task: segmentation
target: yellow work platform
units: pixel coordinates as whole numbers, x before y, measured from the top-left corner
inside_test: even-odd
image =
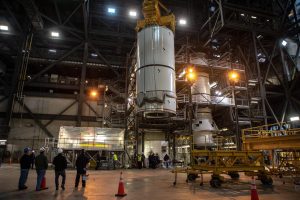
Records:
[[[273,126],[278,124],[271,124],[269,125],[255,127],[242,130],[243,148],[245,150],[263,150],[286,149],[300,149],[300,130],[299,128],[295,129],[273,130],[268,130]],[[286,124],[284,123],[280,124],[282,127]]]

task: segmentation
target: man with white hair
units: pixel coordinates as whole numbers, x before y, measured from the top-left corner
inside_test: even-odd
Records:
[[[41,149],[40,147],[40,154],[36,157],[35,162],[35,166],[37,174],[37,178],[36,191],[45,190],[43,189],[48,189],[47,187],[45,188],[41,188],[41,184],[44,177],[48,168],[48,160],[46,156],[44,155],[45,149],[43,146]]]
[[[62,176],[62,181],[61,186],[62,190],[66,190],[65,189],[66,172],[65,171],[67,167],[67,161],[64,155],[63,156],[63,151],[60,147],[57,152],[58,154],[55,158],[54,156],[53,162],[52,162],[55,167],[55,180],[56,190],[58,190],[59,186],[59,176]]]

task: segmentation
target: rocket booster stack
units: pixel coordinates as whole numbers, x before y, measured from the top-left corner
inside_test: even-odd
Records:
[[[137,96],[136,101],[138,113],[142,113],[145,117],[152,118],[159,118],[171,116],[176,114],[176,107],[175,66],[174,43],[174,39],[175,19],[174,15],[162,16],[160,14],[159,7],[160,3],[156,0],[145,0],[143,4],[143,11],[145,19],[138,21],[137,28],[138,33],[137,36],[137,56],[136,79],[136,92]]]

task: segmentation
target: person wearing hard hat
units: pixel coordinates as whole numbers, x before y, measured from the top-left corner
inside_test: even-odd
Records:
[[[31,153],[31,149],[27,147],[24,149],[24,153],[20,160],[20,167],[21,171],[19,180],[18,189],[21,190],[27,189],[27,186],[25,184],[27,180],[28,175],[31,163],[31,159],[30,155]]]
[[[48,168],[48,160],[46,156],[44,155],[45,149],[43,146],[41,149],[40,147],[40,153],[35,159],[35,166],[37,174],[37,178],[36,191],[39,191],[44,189],[48,189],[47,187],[45,188],[41,188],[41,184],[44,177]]]
[[[55,180],[56,190],[58,190],[59,186],[59,176],[62,176],[62,181],[61,186],[62,190],[66,190],[65,189],[66,172],[65,171],[67,167],[67,161],[64,155],[63,156],[63,151],[60,147],[57,152],[58,154],[55,158],[54,156],[53,162],[52,162],[55,167]]]

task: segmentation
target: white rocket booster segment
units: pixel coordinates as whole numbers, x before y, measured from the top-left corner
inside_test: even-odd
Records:
[[[137,56],[136,79],[136,92],[137,96],[136,98],[137,112],[142,113],[145,117],[152,118],[157,118],[168,117],[176,114],[176,108],[175,67],[174,42],[175,16],[172,14],[165,16],[161,16],[159,9],[158,9],[160,5],[158,0],[144,0],[143,9],[145,20],[138,21],[136,30],[138,31],[137,38]]]
[[[212,118],[211,109],[207,107],[201,107],[198,105],[196,109],[196,116],[192,123],[193,137],[193,142],[195,146],[195,147],[214,146],[215,144],[213,140],[213,136],[216,132],[218,129],[215,123]],[[211,97],[210,96],[211,94],[210,89],[209,78],[209,74],[203,72],[199,72],[197,80],[192,87],[192,94],[195,98],[196,96],[197,103],[208,101],[210,101]]]
[[[174,34],[170,29],[160,26],[151,26],[141,30],[138,34],[137,59],[136,84],[138,112],[143,112],[146,117],[161,117],[176,113],[176,103],[175,74],[174,42]]]

